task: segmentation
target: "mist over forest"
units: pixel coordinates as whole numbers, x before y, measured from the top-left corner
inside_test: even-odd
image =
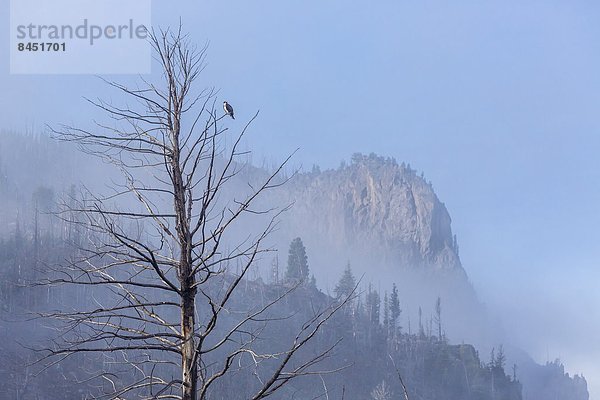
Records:
[[[299,354],[301,360],[331,345],[335,348],[320,367],[317,380],[307,373],[274,394],[276,398],[356,398],[391,399],[406,395],[418,399],[523,399],[530,398],[589,399],[585,377],[567,373],[559,360],[538,364],[511,341],[512,331],[480,299],[459,259],[459,238],[452,232],[450,215],[429,182],[407,163],[380,156],[356,153],[336,169],[301,172],[290,167],[279,170],[251,165],[246,154],[236,163],[236,173],[222,190],[218,206],[226,209],[252,192],[263,180],[275,175],[272,192],[257,201],[256,210],[281,209],[276,226],[263,243],[268,252],[257,254],[246,274],[239,275],[243,264],[226,262],[225,274],[205,290],[219,293],[235,275],[244,279],[228,308],[228,313],[248,313],[291,290],[268,314],[273,321],[258,329],[264,337],[257,347],[269,352],[280,351],[312,312],[335,304],[341,307],[323,327],[316,341]],[[110,373],[112,385],[127,385],[127,379],[139,379],[125,361],[116,355],[74,352],[64,359],[36,362],[45,349],[57,346],[65,326],[52,318],[58,310],[90,310],[113,301],[111,291],[66,285],[65,281],[53,280],[86,239],[93,241],[82,223],[73,224],[75,210],[65,216],[63,207],[93,192],[97,199],[115,194],[122,180],[112,164],[88,158],[69,143],[60,143],[45,134],[3,132],[0,150],[2,215],[2,351],[3,392],[15,398],[77,398],[109,395],[110,389],[91,378]],[[239,387],[256,391],[256,382],[241,368],[214,387],[216,398],[246,398]],[[224,248],[247,242],[247,238],[270,221],[262,212],[241,218],[224,243]],[[156,240],[138,223],[129,221],[122,229],[150,242]],[[142,212],[134,198],[118,199],[117,209]],[[168,198],[157,197],[152,204],[169,210]],[[227,315],[218,330],[221,334],[233,323]],[[197,315],[211,314],[199,300]],[[215,162],[223,168],[227,160],[221,157]],[[260,365],[263,374],[274,366]],[[141,178],[151,179],[144,171]]]

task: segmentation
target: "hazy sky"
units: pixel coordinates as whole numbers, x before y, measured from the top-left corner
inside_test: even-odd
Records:
[[[176,24],[180,18],[198,43],[210,42],[205,85],[220,88],[220,95],[234,105],[238,124],[258,110],[262,111],[248,144],[256,151],[255,159],[279,160],[298,146],[302,149],[294,161],[308,168],[314,163],[333,168],[356,151],[380,153],[407,162],[426,175],[449,210],[459,241],[463,265],[484,300],[514,322],[516,339],[540,361],[561,357],[570,372],[583,372],[592,386],[592,399],[600,397],[600,309],[599,273],[600,177],[600,3],[589,1],[362,1],[154,1],[153,16],[154,24]],[[0,40],[1,67],[0,74],[0,114],[2,127],[22,130],[49,122],[81,121],[88,109],[81,96],[108,96],[100,81],[89,76],[8,76],[8,39]],[[3,23],[8,27],[8,0],[0,0]]]

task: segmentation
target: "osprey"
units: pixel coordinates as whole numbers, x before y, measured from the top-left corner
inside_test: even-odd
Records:
[[[223,106],[223,108],[226,114],[230,116],[231,116],[232,119],[236,119],[234,117],[234,111],[232,106],[226,101],[224,101]]]

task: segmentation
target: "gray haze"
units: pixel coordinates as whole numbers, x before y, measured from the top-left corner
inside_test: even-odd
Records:
[[[561,357],[570,372],[583,372],[590,382],[592,399],[600,395],[598,330],[600,321],[597,267],[600,185],[598,98],[600,91],[599,5],[591,2],[504,2],[495,4],[466,1],[451,5],[437,1],[408,4],[388,1],[373,3],[321,2],[283,3],[274,1],[213,3],[182,1],[176,5],[156,1],[154,7],[155,24],[175,23],[181,16],[197,42],[210,41],[209,64],[205,74],[206,83],[221,88],[221,95],[235,105],[239,120],[247,119],[259,107],[262,114],[247,145],[257,151],[253,162],[280,160],[298,146],[301,150],[293,161],[308,170],[314,164],[333,168],[356,151],[392,156],[424,172],[452,217],[452,229],[458,235],[462,264],[481,298],[500,315],[522,346],[540,361]],[[98,80],[88,76],[9,76],[7,61],[0,72],[2,127],[17,130],[38,130],[47,122],[86,122],[90,115],[73,110],[85,110],[81,96],[102,97],[107,93]],[[8,0],[1,0],[1,15],[8,15]],[[7,55],[7,40],[2,40],[0,51]]]

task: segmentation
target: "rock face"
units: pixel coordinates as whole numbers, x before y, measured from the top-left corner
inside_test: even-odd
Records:
[[[349,165],[342,165],[339,169],[299,174],[280,190],[281,200],[294,203],[290,213],[284,217],[284,232],[302,237],[309,246],[317,249],[326,246],[329,253],[352,253],[348,256],[363,263],[384,265],[395,270],[418,270],[426,272],[465,275],[460,262],[456,242],[451,230],[451,219],[443,203],[439,201],[430,184],[408,166],[397,164],[393,159],[355,154]]]

